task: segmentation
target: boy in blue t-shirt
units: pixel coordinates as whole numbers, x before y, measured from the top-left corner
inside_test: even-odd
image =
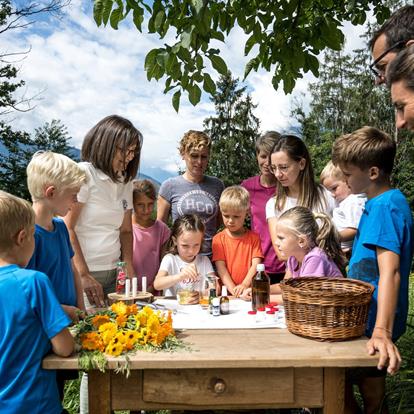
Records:
[[[375,288],[370,307],[366,332],[370,339],[367,344],[368,353],[373,354],[379,352],[378,368],[360,370],[356,377],[352,372],[348,379],[346,405],[349,412],[360,412],[351,390],[351,379],[358,384],[364,401],[365,412],[388,412],[384,403],[386,366],[390,374],[394,374],[400,367],[401,357],[394,343],[405,331],[408,308],[408,290],[410,267],[413,254],[413,226],[410,208],[403,194],[397,189],[391,189],[390,181],[396,150],[396,144],[388,135],[372,127],[364,127],[350,134],[344,135],[337,139],[333,146],[332,161],[340,167],[346,178],[347,183],[354,194],[366,193],[368,200],[361,218],[355,239],[348,274],[350,278],[362,280],[372,284]]]
[[[77,163],[64,155],[47,151],[40,151],[35,153],[27,167],[27,178],[28,188],[32,198],[36,218],[35,231],[35,249],[32,257],[26,268],[42,271],[49,277],[58,299],[65,311],[72,320],[77,321],[79,310],[85,310],[81,281],[72,260],[74,253],[70,241],[68,231],[64,222],[55,216],[65,216],[74,202],[81,186],[86,180],[86,174]]]
[[[60,414],[62,410],[55,378],[56,371],[41,369],[42,358],[52,349],[57,355],[68,356],[72,353],[74,346],[73,338],[67,328],[71,321],[60,306],[49,280],[43,273],[24,269],[33,253],[34,245],[34,213],[29,203],[0,190],[0,396],[0,412],[19,414]]]
[[[40,271],[46,274],[49,278],[60,304],[69,317],[76,322],[81,311],[85,311],[83,292],[80,277],[73,263],[74,252],[71,245],[68,231],[63,220],[55,216],[65,216],[70,208],[77,200],[76,196],[82,184],[86,183],[86,175],[76,162],[64,155],[47,151],[40,151],[35,153],[27,167],[27,176],[28,188],[32,198],[35,215],[35,247],[33,255],[26,268]],[[57,375],[58,391],[63,402],[65,380],[78,378],[78,372],[67,370],[58,370]]]

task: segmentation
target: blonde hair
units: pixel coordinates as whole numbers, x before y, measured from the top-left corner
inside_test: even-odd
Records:
[[[351,133],[343,135],[334,142],[332,152],[332,162],[336,165],[354,165],[362,170],[366,170],[372,167],[376,167],[384,173],[389,176],[392,172],[396,150],[396,143],[388,134],[373,127],[365,126]]]
[[[133,183],[133,196],[134,202],[138,196],[142,194],[143,194],[150,199],[155,201],[156,199],[156,190],[154,185],[151,181],[147,179],[142,179],[144,180],[134,180]]]
[[[243,187],[238,185],[234,185],[227,188],[222,192],[219,202],[220,209],[223,210],[228,209],[238,211],[245,211],[249,209],[250,203],[250,196],[248,191]]]
[[[330,259],[334,261],[342,272],[344,273],[347,262],[343,252],[340,247],[339,235],[331,219],[328,215],[321,213],[315,213],[305,207],[297,206],[286,211],[279,216],[278,222],[297,236],[305,236],[310,244],[309,247],[311,248],[316,245],[324,251]],[[317,219],[320,224],[318,225]]]
[[[200,232],[204,235],[205,230],[205,226],[201,218],[194,214],[188,214],[180,217],[175,220],[171,229],[171,234],[166,246],[165,254],[171,253],[177,256],[178,252],[176,240],[182,233],[186,232]]]
[[[58,191],[70,188],[77,188],[84,184],[87,180],[85,171],[74,161],[65,155],[48,151],[38,151],[33,156],[27,167],[27,180],[28,188],[32,198],[33,202],[38,201],[44,198],[44,191],[47,186],[55,186]]]
[[[197,150],[206,149],[210,151],[211,145],[211,140],[209,136],[205,133],[201,131],[189,130],[184,135],[180,141],[178,149],[181,156],[187,154],[192,150]]]
[[[340,168],[332,163],[332,161],[329,161],[323,169],[320,175],[320,181],[323,185],[324,180],[328,178],[332,178],[336,180],[343,181],[345,181],[345,177]]]
[[[256,154],[257,155],[262,151],[266,153],[266,154],[270,154],[277,141],[280,139],[281,134],[275,131],[267,131],[257,139],[255,144]]]
[[[16,235],[22,230],[24,229],[28,231],[35,225],[35,214],[29,202],[8,193],[0,190],[0,252],[3,253],[8,252],[13,246]]]

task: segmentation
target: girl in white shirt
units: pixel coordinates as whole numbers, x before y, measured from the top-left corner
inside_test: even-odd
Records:
[[[296,206],[301,206],[306,207],[315,212],[324,213],[332,217],[332,212],[336,205],[335,201],[329,192],[322,186],[315,182],[313,168],[308,150],[303,140],[296,136],[292,135],[282,135],[273,148],[269,157],[269,169],[271,169],[277,179],[275,196],[268,201],[266,205],[266,216],[273,245],[275,247],[276,235],[275,230],[277,219],[284,211]]]
[[[207,275],[216,275],[208,257],[199,254],[203,242],[205,227],[201,219],[195,215],[191,214],[180,217],[175,221],[171,230],[171,235],[167,247],[167,253],[162,259],[159,270],[154,281],[154,288],[158,290],[163,289],[166,296],[176,296],[179,290],[189,290],[193,292],[187,303],[190,304],[199,302],[199,293],[203,288]]]

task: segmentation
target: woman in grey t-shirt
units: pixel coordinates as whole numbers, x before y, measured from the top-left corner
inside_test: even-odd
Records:
[[[209,159],[211,144],[211,140],[205,132],[191,130],[186,132],[180,142],[179,149],[180,154],[186,164],[186,169],[183,175],[171,178],[162,183],[159,193],[157,204],[157,218],[167,223],[170,213],[174,222],[177,218],[186,214],[195,214],[202,218],[206,228],[204,242],[202,250],[203,254],[211,255],[211,244],[212,238],[216,232],[220,218],[219,214],[219,199],[225,185],[218,178],[205,175]]]

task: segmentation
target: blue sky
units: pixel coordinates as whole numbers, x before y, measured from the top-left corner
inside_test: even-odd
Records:
[[[104,116],[115,113],[129,118],[144,135],[144,144],[142,154],[142,171],[150,175],[154,174],[161,178],[160,169],[165,171],[165,175],[176,174],[180,161],[176,147],[183,133],[189,129],[202,129],[203,119],[214,114],[214,108],[205,94],[202,100],[195,108],[183,97],[178,115],[171,106],[171,95],[163,95],[164,82],[147,81],[144,65],[145,54],[151,49],[165,42],[152,35],[140,34],[132,25],[129,19],[121,23],[118,32],[109,27],[97,28],[92,16],[90,0],[72,0],[70,5],[64,9],[62,18],[46,18],[21,31],[9,31],[2,35],[2,50],[13,52],[31,49],[26,58],[16,64],[20,67],[20,76],[27,82],[24,91],[25,97],[38,96],[32,103],[34,110],[24,113],[11,115],[10,119],[14,126],[29,131],[53,119],[60,119],[66,125],[73,140],[72,144],[79,147],[87,131]],[[293,94],[285,96],[282,90],[274,91],[271,84],[272,74],[263,72],[256,73],[252,72],[245,83],[257,107],[254,114],[261,120],[261,132],[272,129],[283,131],[289,130],[294,122],[289,116],[294,99],[301,99],[306,108],[307,100],[300,95],[306,92],[308,84],[315,79],[307,75],[298,82]],[[216,44],[234,76],[242,78],[245,64],[250,57],[243,57],[245,34],[236,28],[225,42]],[[363,30],[349,25],[345,29],[348,50],[363,46],[358,36]],[[218,76],[213,70],[212,78],[216,80]]]

